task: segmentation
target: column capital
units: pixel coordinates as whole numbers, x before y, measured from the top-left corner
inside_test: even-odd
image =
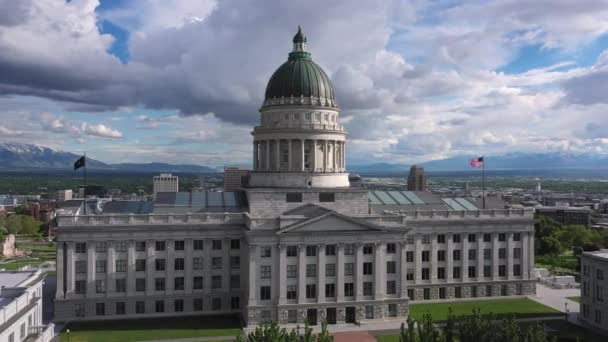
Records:
[[[338,250],[340,250],[344,249],[345,243],[340,243],[336,244]]]
[[[298,251],[304,250],[303,249],[307,246],[303,244],[299,244],[298,247]]]
[[[325,247],[325,243],[318,243],[317,246],[319,249],[320,250],[324,248]]]
[[[282,252],[286,250],[286,245],[284,244],[278,244],[277,246],[279,250],[279,252]]]

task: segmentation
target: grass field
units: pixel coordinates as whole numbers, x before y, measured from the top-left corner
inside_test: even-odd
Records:
[[[107,341],[118,342],[140,341],[145,340],[209,337],[218,336],[236,336],[240,330],[241,326],[237,316],[186,316],[182,317],[176,317],[149,319],[87,322],[71,323],[61,332],[60,341],[64,342],[68,341],[66,329],[70,329],[69,342],[103,342]]]

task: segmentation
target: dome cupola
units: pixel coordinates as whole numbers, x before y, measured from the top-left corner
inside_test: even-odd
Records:
[[[299,26],[298,30],[293,39],[293,51],[289,53],[288,61],[283,64],[274,72],[269,81],[266,89],[263,107],[293,105],[306,105],[335,108],[336,106],[334,91],[332,84],[328,76],[319,65],[312,61],[310,52],[306,52],[306,47],[307,39]]]

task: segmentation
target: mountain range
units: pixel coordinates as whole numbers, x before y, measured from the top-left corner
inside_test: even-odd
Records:
[[[486,170],[565,169],[608,169],[608,156],[585,154],[570,154],[550,152],[546,153],[511,153],[498,156],[485,156]],[[81,156],[76,154],[30,144],[0,143],[0,170],[71,170],[73,163]],[[163,172],[210,173],[217,172],[215,168],[200,165],[184,164],[177,165],[157,162],[145,163],[128,163],[110,164],[87,157],[87,168],[91,170],[101,170],[129,172]],[[397,174],[406,174],[410,166],[404,164],[382,163],[375,163],[371,164],[348,165],[349,172],[367,174],[374,173]],[[419,163],[430,171],[448,171],[471,170],[469,163],[471,156],[457,156],[446,159]]]

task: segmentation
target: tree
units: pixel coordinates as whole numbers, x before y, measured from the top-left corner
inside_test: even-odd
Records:
[[[306,321],[304,328],[304,333],[300,335],[299,328],[297,328],[288,333],[286,329],[278,326],[276,322],[272,322],[267,324],[263,324],[259,326],[252,332],[245,336],[239,334],[236,339],[237,342],[332,342],[334,337],[328,334],[326,322],[322,322],[322,331],[317,335],[313,334],[313,330]]]
[[[539,254],[544,255],[558,255],[561,253],[562,249],[562,245],[558,239],[553,236],[549,236],[544,238],[540,241],[540,243]]]

